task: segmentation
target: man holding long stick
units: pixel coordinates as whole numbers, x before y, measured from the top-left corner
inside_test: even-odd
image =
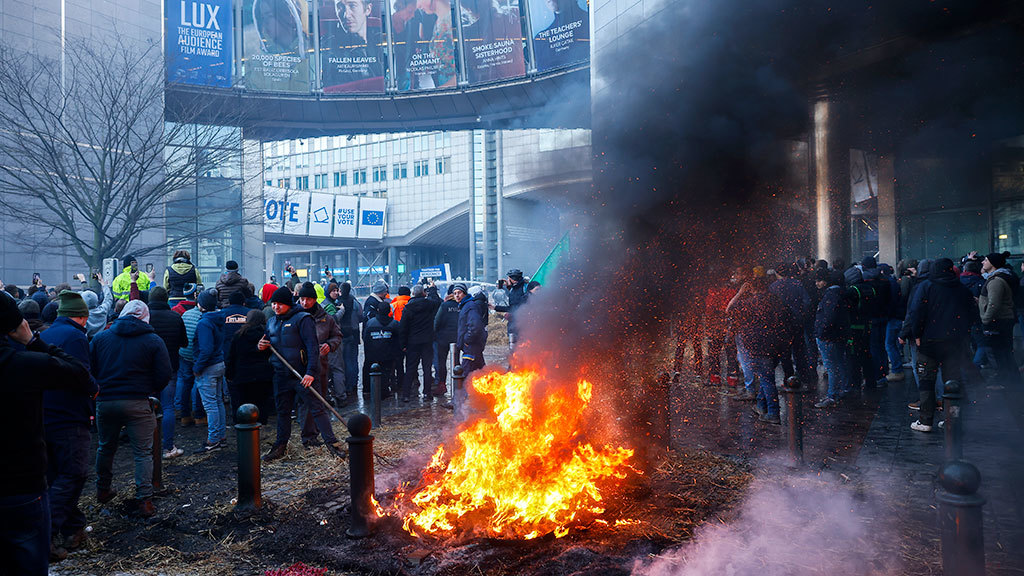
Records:
[[[328,450],[337,457],[344,457],[344,452],[331,427],[329,418],[323,406],[310,394],[310,387],[320,372],[319,348],[314,321],[310,315],[294,305],[291,291],[283,287],[275,291],[270,302],[275,315],[268,323],[267,332],[258,345],[259,350],[276,349],[281,356],[274,355],[271,359],[274,370],[273,380],[277,415],[277,438],[271,450],[263,458],[264,462],[284,458],[291,431],[291,416],[296,394],[309,410]],[[292,367],[305,369],[305,374],[299,379]]]

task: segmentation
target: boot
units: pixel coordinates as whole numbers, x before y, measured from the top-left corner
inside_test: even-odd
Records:
[[[191,427],[195,425],[195,421],[193,417],[189,416],[181,417],[180,427]]]
[[[77,529],[77,531],[70,535],[65,537],[64,542],[64,548],[69,551],[77,550],[83,547],[86,543],[86,533],[84,528]]]
[[[147,518],[153,517],[156,513],[155,505],[153,503],[151,499],[147,498],[146,499],[140,500],[138,504],[138,511],[141,516]]]
[[[51,542],[50,551],[50,562],[58,562],[62,561],[67,558],[68,553],[67,550],[55,542]]]
[[[262,461],[268,462],[278,460],[282,458],[286,455],[287,448],[287,444],[277,444],[272,447],[270,451],[262,457]]]

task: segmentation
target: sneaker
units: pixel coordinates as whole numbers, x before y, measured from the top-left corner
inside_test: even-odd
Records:
[[[287,449],[286,444],[277,444],[272,447],[270,451],[265,454],[262,458],[263,461],[268,462],[278,460],[284,458],[286,454]]]
[[[887,374],[885,378],[888,382],[899,382],[904,381],[906,377],[905,373],[901,371],[902,372],[891,373]]]
[[[174,446],[171,450],[163,451],[162,456],[162,460],[168,460],[176,458],[184,454],[184,450]]]
[[[939,429],[944,429],[945,420],[941,420],[943,421],[939,421],[937,425]]]
[[[756,403],[752,405],[751,410],[759,416],[764,416],[766,413],[765,409],[761,407]]]
[[[756,399],[756,395],[748,390],[744,389],[731,398],[738,401],[752,401]]]
[[[326,444],[327,449],[330,454],[342,460],[346,459],[348,454],[342,443],[337,441],[331,444]]]
[[[147,498],[139,501],[138,504],[138,511],[140,515],[146,518],[153,517],[156,513],[155,505],[153,503],[151,499]]]
[[[813,405],[816,408],[828,408],[833,406],[837,404],[835,400],[829,397],[825,397]]]
[[[712,385],[717,386],[721,385],[722,381],[721,377],[718,375],[711,375],[709,378],[709,384]]]
[[[223,447],[223,439],[214,443],[204,442],[198,449],[193,452],[195,454],[203,454],[208,453],[219,450]]]
[[[924,424],[921,423],[919,419],[910,425],[911,429],[916,431],[923,432],[930,432],[933,430],[933,426]]]
[[[728,375],[726,381],[728,386],[733,387],[738,387],[740,380],[737,376],[733,375]]]
[[[111,489],[97,489],[97,499],[101,504],[105,504],[113,500],[117,493]]]
[[[769,414],[765,413],[760,416],[760,421],[763,422],[775,425],[781,425],[781,422],[779,414]]]
[[[920,403],[921,402],[918,401],[908,404],[908,408],[911,410],[918,411],[920,410]]]

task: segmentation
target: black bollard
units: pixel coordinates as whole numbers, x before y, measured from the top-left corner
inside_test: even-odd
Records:
[[[945,382],[943,397],[945,420],[943,425],[945,434],[945,455],[946,461],[960,460],[963,456],[961,411],[963,395],[960,383],[954,380]]]
[[[465,397],[464,396],[465,375],[461,365],[455,365],[452,371],[452,402],[454,406],[454,410],[457,420],[461,415],[462,405]]]
[[[369,376],[370,376],[371,394],[372,409],[371,416],[373,424],[380,428],[381,425],[381,411],[382,393],[381,389],[382,381],[382,369],[379,363],[375,363],[371,365]]]
[[[985,572],[982,508],[986,501],[977,492],[981,482],[980,473],[976,467],[961,460],[955,460],[946,463],[939,473],[939,482],[943,489],[936,492],[936,498],[939,503],[939,516],[943,565],[943,573],[947,576],[982,576]]]
[[[351,538],[362,538],[370,535],[370,517],[375,514],[375,507],[372,500],[374,492],[374,484],[373,437],[370,433],[373,424],[369,416],[360,413],[352,416],[347,424],[351,436],[346,439],[349,449],[351,496],[351,523],[346,535]]]
[[[153,434],[152,459],[153,460],[152,485],[154,494],[162,494],[166,492],[162,479],[162,407],[159,399],[150,396],[149,401],[151,408],[154,412],[156,424]]]
[[[794,376],[787,378],[781,389],[785,396],[787,409],[787,434],[789,458],[789,465],[793,467],[802,466],[804,462],[803,455],[803,435],[802,430],[803,418],[801,397],[803,393],[799,379]]]
[[[237,433],[238,496],[235,505],[235,510],[254,510],[262,507],[261,482],[260,434],[259,412],[257,406],[250,404],[242,404],[236,412],[234,427]]]
[[[649,428],[648,435],[650,439],[649,448],[662,451],[668,449],[671,441],[670,395],[672,375],[664,371],[657,376],[646,392],[647,400],[647,412],[646,417]]]

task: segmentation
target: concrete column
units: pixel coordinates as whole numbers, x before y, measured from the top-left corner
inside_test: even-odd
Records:
[[[348,278],[353,286],[356,284],[358,276],[358,253],[353,250],[347,250],[347,261],[346,265],[348,272]]]
[[[892,153],[879,157],[878,164],[878,182],[877,199],[878,205],[879,261],[888,263],[895,267],[898,257],[898,233],[896,211],[894,161]]]
[[[391,286],[394,293],[397,293],[398,273],[398,248],[393,246],[387,249],[387,264],[389,269],[388,280],[389,285]]]
[[[813,102],[811,148],[811,164],[816,201],[817,256],[831,262],[840,257],[849,265],[851,248],[851,199],[849,147],[843,137],[839,107],[834,99],[822,97]]]
[[[243,137],[241,154],[242,170],[242,228],[241,249],[242,255],[240,262],[242,273],[259,289],[273,273],[272,266],[265,258],[263,213],[263,195],[264,173],[261,141]]]

